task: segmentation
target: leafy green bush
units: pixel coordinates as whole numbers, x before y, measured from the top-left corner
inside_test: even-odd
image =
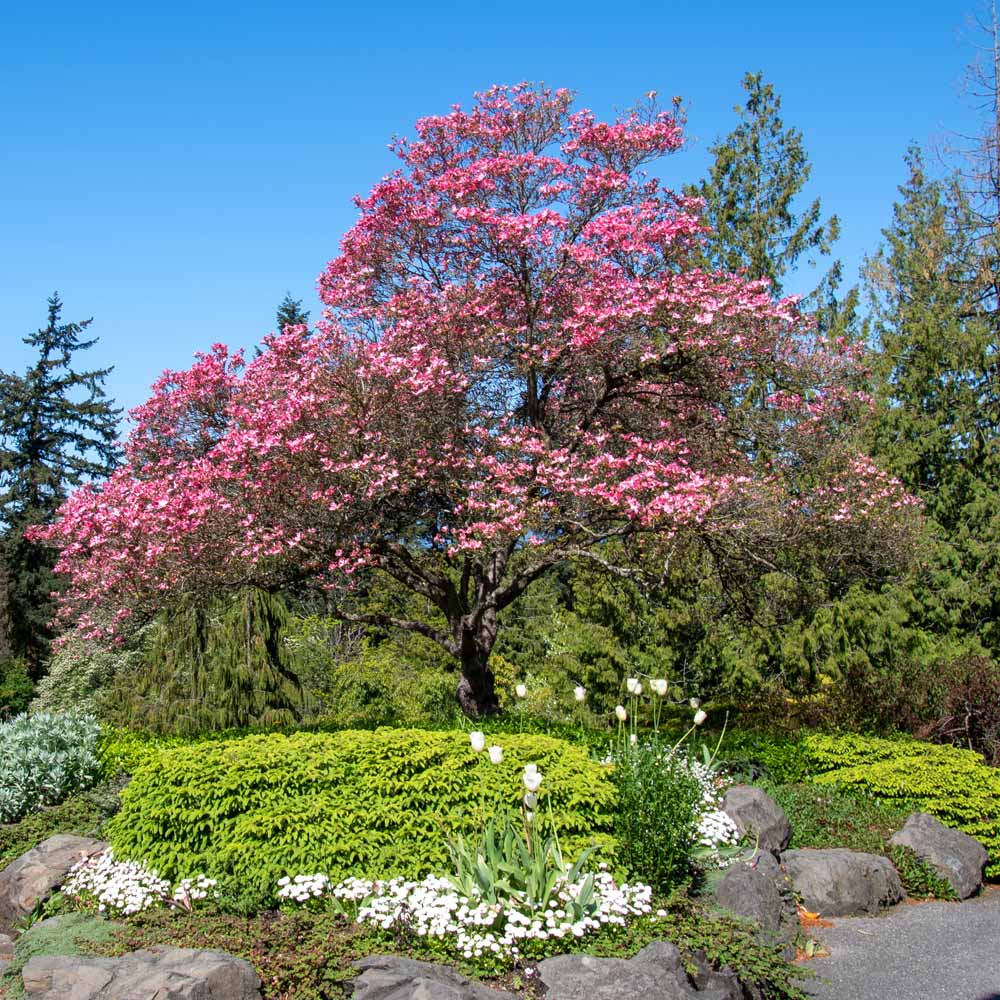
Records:
[[[97,749],[103,775],[109,779],[120,774],[131,775],[143,764],[164,749],[186,745],[193,741],[177,736],[163,736],[129,729],[104,726],[101,731]]]
[[[611,833],[614,788],[605,770],[574,745],[540,736],[508,736],[503,739],[504,762],[493,766],[485,754],[475,755],[463,733],[381,729],[332,733],[272,734],[165,749],[139,766],[123,796],[123,807],[105,831],[119,857],[140,860],[170,879],[197,874],[275,879],[285,874],[323,872],[334,880],[351,875],[415,877],[448,867],[446,838],[479,833],[486,817],[517,808],[524,765],[535,761],[545,777],[545,787],[564,851],[571,858],[595,841],[610,856],[614,843]]]
[[[762,779],[779,784],[800,782],[806,780],[812,767],[812,758],[799,737],[789,735],[768,733],[734,727],[727,729],[718,754],[726,763],[731,772],[751,782]]]
[[[26,664],[22,658],[5,658],[0,660],[0,720],[23,713],[27,708],[34,693],[34,685],[28,676]]]
[[[929,812],[948,825],[962,830],[982,842],[991,855],[986,874],[1000,875],[1000,770],[987,766],[980,754],[950,746],[934,745],[907,738],[888,739],[871,737],[810,734],[802,742],[812,761],[814,775],[810,780],[819,784],[835,784],[863,788],[878,799],[905,809]]]
[[[21,715],[7,723],[0,723],[0,823],[11,823],[40,806],[57,804],[73,793],[88,788],[99,780],[100,768],[95,748],[100,731],[96,720],[89,716],[60,715],[40,713],[33,716]]]
[[[618,807],[615,814],[614,831],[618,844],[617,859],[630,878],[642,881],[665,893],[684,881],[690,875],[690,857],[696,841],[697,809],[702,797],[702,789],[683,757],[654,740],[622,749],[615,754],[613,778],[618,791]]]
[[[149,629],[140,632],[140,639],[131,646],[122,648],[105,645],[71,632],[65,635],[51,657],[46,675],[38,684],[30,712],[83,712],[101,717],[102,701],[108,689],[120,674],[136,669],[141,662],[141,649]]]

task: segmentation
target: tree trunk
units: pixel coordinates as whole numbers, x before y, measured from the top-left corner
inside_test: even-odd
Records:
[[[494,675],[488,664],[488,653],[462,658],[461,675],[457,689],[457,696],[462,712],[466,717],[475,719],[484,716],[499,714],[500,708],[495,691]]]

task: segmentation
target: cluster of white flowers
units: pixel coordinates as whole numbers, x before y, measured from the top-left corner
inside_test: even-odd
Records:
[[[194,902],[214,893],[216,881],[203,875],[183,879],[174,886],[138,862],[115,860],[112,850],[84,858],[71,869],[63,886],[63,892],[70,896],[94,898],[100,911],[122,916],[130,916],[157,905],[166,905],[190,910]]]
[[[687,767],[693,777],[697,780],[702,791],[702,806],[698,819],[698,835],[699,843],[713,852],[710,856],[719,866],[725,863],[718,849],[738,845],[740,838],[740,833],[731,817],[721,809],[721,798],[725,788],[725,781],[706,764],[693,759],[687,758]]]
[[[292,878],[285,876],[278,880],[279,889],[276,896],[280,899],[303,903],[313,899],[321,898],[329,893],[331,885],[329,878],[321,873],[313,875],[297,875]]]
[[[625,926],[629,918],[651,913],[652,888],[642,884],[616,884],[610,874],[603,870],[593,875],[593,904],[588,913],[573,920],[570,912],[583,884],[559,883],[546,911],[535,910],[522,900],[510,899],[495,904],[462,897],[447,878],[432,875],[418,881],[397,878],[381,882],[352,878],[331,887],[323,874],[280,879],[279,897],[296,901],[305,901],[285,891],[294,885],[327,886],[305,899],[327,894],[341,901],[360,902],[357,922],[373,924],[386,930],[403,926],[418,936],[442,938],[453,937],[458,951],[467,958],[492,953],[517,958],[523,941],[574,938],[609,925]]]

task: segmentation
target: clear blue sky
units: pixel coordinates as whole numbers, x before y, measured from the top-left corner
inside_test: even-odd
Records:
[[[980,0],[824,4],[723,2],[541,3],[198,3],[10,3],[5,5],[0,50],[0,369],[22,370],[30,357],[19,338],[43,325],[46,297],[57,288],[65,302],[64,319],[96,318],[91,329],[101,342],[80,360],[116,366],[107,387],[123,406],[135,406],[163,368],[186,368],[194,352],[216,341],[248,346],[272,329],[275,307],[287,289],[318,315],[314,281],[354,218],[351,195],[365,191],[394,165],[385,143],[421,116],[442,112],[492,83],[536,80],[577,90],[579,103],[605,115],[652,90],[686,99],[690,145],[664,165],[664,176],[677,186],[705,173],[711,141],[731,130],[743,72],[761,69],[782,96],[785,122],[802,129],[813,164],[812,193],[843,220],[840,254],[853,281],[861,257],[875,248],[904,172],[902,157],[909,142],[928,143],[952,130],[976,131],[960,87],[974,41],[966,22]]]

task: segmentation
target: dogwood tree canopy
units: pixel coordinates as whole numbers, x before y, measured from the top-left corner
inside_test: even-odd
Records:
[[[860,358],[850,344],[822,342],[801,322],[793,300],[774,301],[766,283],[696,268],[693,253],[704,232],[697,201],[668,192],[642,169],[683,142],[677,113],[659,110],[653,97],[610,123],[573,108],[570,92],[523,86],[490,88],[470,108],[418,121],[415,138],[393,143],[401,165],[357,202],[360,216],[318,282],[327,312],[315,328],[286,326],[250,364],[217,344],[186,372],[166,373],[136,413],[125,465],[101,487],[85,487],[70,497],[46,538],[61,547],[60,569],[70,577],[62,612],[86,630],[97,607],[114,610],[114,632],[150,615],[170,594],[226,584],[280,585],[309,578],[330,588],[361,572],[382,571],[431,602],[434,622],[358,616],[429,636],[460,661],[459,701],[470,716],[497,709],[489,660],[504,609],[553,566],[569,558],[592,558],[625,572],[611,557],[641,542],[648,552],[692,532],[767,564],[769,550],[794,535],[835,532],[842,550],[870,548],[868,535],[911,503],[898,486],[843,440],[840,430],[866,398],[856,389]],[[771,387],[765,403],[747,387]]]

